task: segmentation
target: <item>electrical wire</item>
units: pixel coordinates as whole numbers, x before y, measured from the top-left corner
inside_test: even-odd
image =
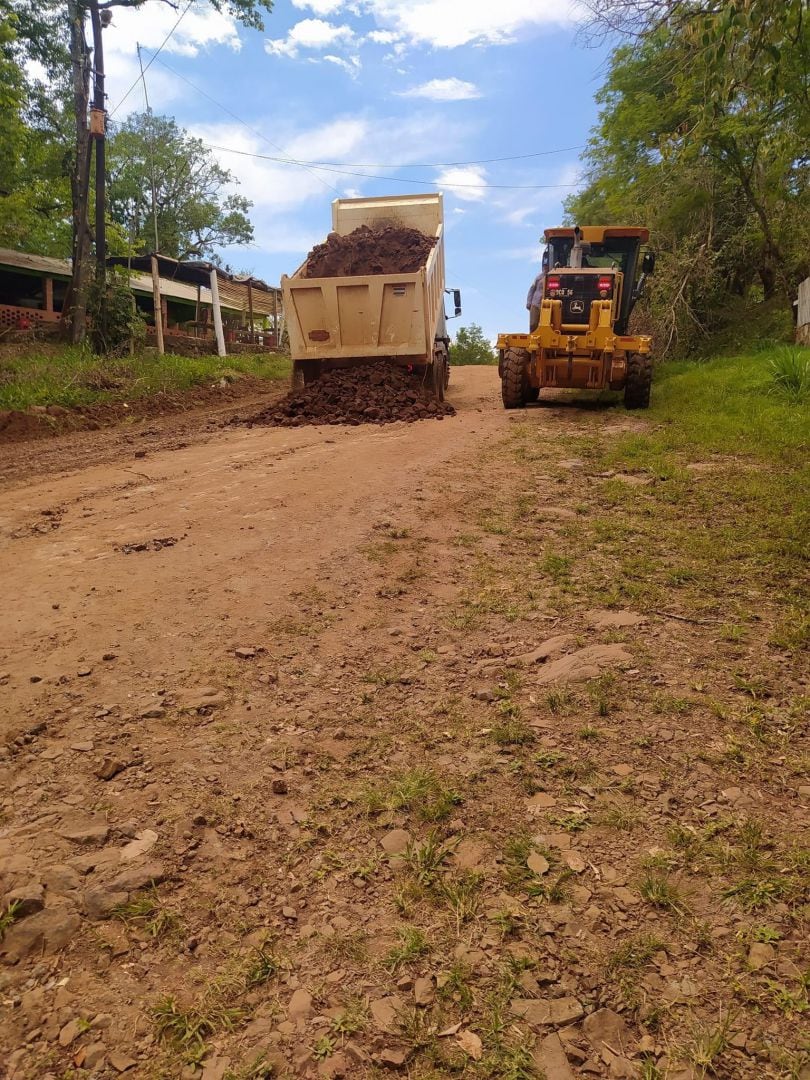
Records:
[[[109,112],[108,116],[112,117],[123,104],[141,81],[144,73],[158,57],[159,54],[168,42],[193,4],[194,0],[189,0],[186,6],[156,51],[138,76],[114,108]]]
[[[426,163],[418,165],[356,166],[352,163],[324,163],[292,158],[280,147],[261,132],[250,125],[230,109],[176,70],[163,59],[159,59],[158,63],[225,112],[249,131],[280,151],[284,155],[280,157],[210,145],[209,148],[303,168],[312,171],[316,170],[330,173],[425,186],[435,186],[435,181],[414,180],[349,171],[355,168],[441,168],[467,166],[507,161],[514,161],[560,153],[581,149],[584,145],[509,157],[484,159],[464,162]],[[507,190],[544,190],[576,187],[576,184],[538,185],[511,185],[447,183],[447,188],[493,188]],[[339,194],[338,188],[328,185]]]
[[[448,168],[511,162],[524,160],[570,152],[585,148],[586,144],[526,154],[463,161],[446,162],[390,164],[319,161],[306,161],[305,164],[315,167],[325,167],[370,168],[399,170],[417,168]]]
[[[163,60],[159,58],[158,63],[186,83],[198,93],[206,98],[253,134],[277,150],[283,155],[287,155],[285,149],[262,133],[250,125],[239,116],[189,79],[177,71]],[[341,191],[318,174],[313,172],[316,179],[340,196]],[[309,168],[304,163],[300,163],[302,167]]]
[[[431,187],[436,186],[436,180],[404,178],[360,172],[317,165],[307,162],[304,167],[363,179],[383,180],[387,182],[409,184]],[[482,184],[459,183],[446,181],[445,186],[452,189],[459,188],[482,190],[494,189],[507,190],[538,190],[567,189],[578,187],[578,183],[538,185],[513,185],[480,183]],[[282,159],[268,155],[205,143],[208,149],[290,165],[294,167],[302,167],[305,163],[292,159]]]

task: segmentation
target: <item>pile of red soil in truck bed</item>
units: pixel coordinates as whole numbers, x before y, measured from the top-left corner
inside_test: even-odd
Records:
[[[294,391],[285,398],[259,413],[240,422],[253,426],[277,426],[385,424],[398,421],[411,422],[424,419],[439,419],[455,414],[455,409],[447,402],[435,402],[421,378],[411,374],[404,369],[386,362],[379,363],[330,371],[300,391]]]
[[[418,230],[400,226],[388,226],[373,230],[367,226],[361,226],[346,236],[330,233],[325,242],[316,246],[309,255],[301,276],[307,278],[412,273],[424,265],[436,241]]]

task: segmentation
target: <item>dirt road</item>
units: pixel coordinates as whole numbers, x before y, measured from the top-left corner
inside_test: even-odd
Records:
[[[320,428],[291,431],[230,429],[191,445],[134,459],[128,446],[117,461],[11,487],[0,495],[0,534],[3,540],[2,577],[16,598],[1,663],[16,691],[9,720],[23,707],[35,708],[50,686],[86,666],[95,668],[81,692],[98,692],[129,677],[148,671],[173,680],[181,670],[205,669],[212,656],[263,637],[275,620],[298,617],[301,597],[315,590],[329,592],[338,609],[352,608],[351,618],[363,617],[342,590],[363,588],[360,547],[374,539],[374,530],[394,514],[399,524],[413,525],[415,509],[424,502],[428,476],[505,427],[506,417],[495,408],[497,382],[492,369],[463,370],[453,396],[462,415],[433,423],[333,430]],[[117,652],[114,673],[98,661],[104,652]]]
[[[215,1080],[280,1076],[371,1077],[393,1068],[414,1077],[638,1076],[645,1061],[673,1078],[702,1075],[673,1051],[672,1039],[717,998],[728,963],[719,941],[765,967],[774,957],[734,938],[741,922],[697,889],[677,924],[678,896],[637,893],[638,855],[696,806],[770,808],[775,823],[796,813],[796,786],[738,781],[681,767],[694,735],[652,706],[698,681],[724,649],[691,624],[558,596],[567,536],[605,481],[579,455],[583,436],[603,441],[645,425],[618,410],[533,409],[516,417],[501,410],[494,368],[453,370],[454,418],[408,425],[297,430],[217,428],[154,440],[145,456],[113,437],[80,460],[51,455],[0,491],[0,576],[5,596],[1,661],[0,852],[0,1039],[8,1080],[91,1075]],[[767,1041],[791,1044],[782,1014],[726,1027],[727,1077],[781,1076]],[[529,531],[550,549],[531,571],[509,560]],[[784,911],[780,963],[797,966],[795,926]],[[626,959],[605,976],[606,955],[626,943]],[[542,438],[549,458],[525,468],[514,461],[531,457]]]

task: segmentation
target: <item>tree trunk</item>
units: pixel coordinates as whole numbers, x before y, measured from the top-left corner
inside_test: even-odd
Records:
[[[763,286],[764,298],[771,299],[779,289],[787,298],[788,290],[784,270],[784,262],[779,245],[774,235],[770,220],[763,203],[758,196],[751,181],[751,174],[746,168],[740,153],[735,144],[731,154],[732,160],[748,204],[759,220],[764,240],[760,267],[758,271]]]
[[[88,216],[91,145],[88,124],[88,114],[90,79],[90,53],[84,31],[85,9],[79,0],[68,0],[70,27],[70,50],[73,78],[73,95],[76,133],[75,155],[71,177],[73,228],[73,270],[69,293],[69,299],[64,316],[70,341],[75,344],[83,341],[86,333],[88,292],[91,255],[91,240]]]

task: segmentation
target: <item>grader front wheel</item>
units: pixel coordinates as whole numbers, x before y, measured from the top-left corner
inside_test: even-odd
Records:
[[[639,409],[649,407],[652,381],[652,358],[647,354],[634,353],[629,356],[627,367],[627,372],[624,391],[624,404],[627,409]]]
[[[528,399],[529,386],[527,368],[529,357],[527,350],[515,349],[506,350],[503,358],[501,382],[502,386],[502,401],[506,409],[511,409],[524,407]]]

